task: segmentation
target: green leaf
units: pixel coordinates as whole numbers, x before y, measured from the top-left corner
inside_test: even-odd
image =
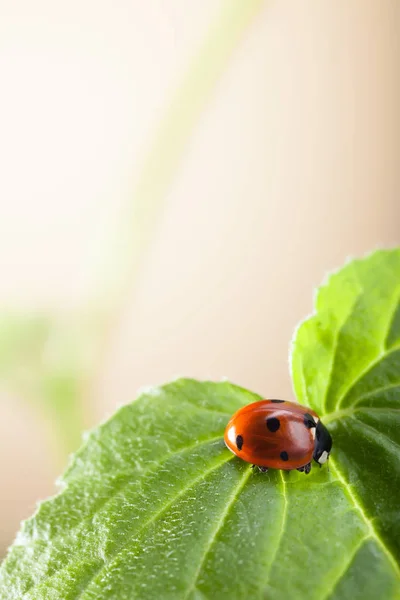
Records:
[[[366,259],[353,261],[340,271],[330,277],[327,284],[319,289],[316,298],[316,314],[300,326],[293,344],[292,369],[295,390],[299,401],[315,408],[329,427],[334,439],[334,451],[330,462],[333,474],[347,492],[351,505],[367,528],[365,539],[354,540],[343,562],[343,572],[339,571],[334,586],[335,598],[350,597],[355,578],[363,579],[364,598],[391,597],[389,592],[383,593],[372,587],[372,582],[376,579],[393,591],[394,597],[400,598],[400,519],[399,504],[400,474],[400,249],[375,252]],[[378,564],[384,562],[388,568],[370,570],[368,555]]]
[[[376,253],[363,261],[352,262],[335,275],[318,292],[315,315],[301,325],[294,340],[292,363],[294,384],[298,398],[322,414],[335,439],[330,470],[314,468],[309,476],[296,472],[253,473],[251,466],[234,457],[223,445],[222,435],[229,416],[240,407],[259,397],[228,382],[214,383],[181,380],[143,392],[135,402],[119,410],[114,417],[90,434],[63,477],[60,495],[40,505],[35,516],[24,524],[0,571],[0,598],[87,600],[99,598],[185,600],[266,598],[270,600],[400,599],[400,521],[398,508],[400,425],[400,392],[395,388],[399,367],[396,347],[400,347],[400,250]]]

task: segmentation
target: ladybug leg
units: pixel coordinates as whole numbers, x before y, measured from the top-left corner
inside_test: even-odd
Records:
[[[297,468],[298,471],[303,472],[306,474],[309,474],[311,470],[311,463],[309,463],[299,468]]]
[[[261,466],[255,465],[253,463],[252,468],[254,469],[258,468],[260,472],[264,473],[268,471],[268,467]]]

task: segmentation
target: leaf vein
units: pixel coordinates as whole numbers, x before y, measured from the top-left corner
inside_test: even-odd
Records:
[[[400,580],[400,568],[395,558],[378,534],[374,527],[373,522],[364,511],[362,506],[357,497],[351,488],[350,484],[346,480],[334,461],[331,456],[330,461],[331,465],[338,479],[347,492],[354,505],[360,513],[364,522],[368,527],[370,532],[369,536],[375,540],[387,557],[398,579]]]
[[[363,400],[367,398],[372,397],[379,393],[389,391],[400,387],[400,381],[396,382],[394,382],[391,384],[377,388],[374,389],[358,397],[356,403],[355,401],[354,406],[357,406]]]
[[[400,412],[400,408],[384,407],[379,407],[359,406],[355,408],[344,409],[330,413],[327,413],[321,417],[324,423],[325,424],[351,416],[358,412],[364,413],[368,415],[370,413],[396,413]]]
[[[221,439],[221,436],[216,436],[194,444],[186,446],[175,452],[170,453],[164,460],[141,472],[140,474],[142,477],[158,469],[172,458],[184,453],[214,442]],[[79,532],[87,522],[92,520],[98,514],[105,509],[110,502],[131,483],[130,479],[113,489],[110,495],[102,503],[97,505],[95,509],[81,521],[79,525],[75,528]],[[41,584],[43,582],[36,582],[38,583],[33,583],[25,589],[24,594],[25,594]],[[69,561],[61,568],[54,571],[52,575],[53,576],[68,567]],[[53,546],[55,541],[64,537],[58,536],[54,538]],[[23,543],[24,547],[28,547],[28,543]],[[69,532],[75,530],[72,527]],[[34,544],[38,540],[32,540]],[[233,455],[228,457],[233,459]],[[71,560],[74,558],[71,554]],[[122,474],[123,472],[118,473]]]
[[[232,455],[201,473],[201,475],[192,480],[189,484],[185,486],[175,495],[159,510],[154,513],[138,530],[136,534],[137,539],[143,535],[150,525],[156,521],[164,513],[182,496],[194,486],[214,471],[222,467],[235,457]],[[98,570],[95,571],[85,587],[77,598],[84,598],[83,594],[88,591],[89,587],[96,577],[100,575],[104,569],[110,565],[125,549],[132,539],[129,539],[111,553],[109,559],[100,566]]]
[[[361,290],[360,293],[356,297],[353,304],[352,304],[348,313],[345,317],[343,322],[342,322],[337,330],[335,335],[334,342],[332,350],[332,357],[329,374],[327,378],[328,384],[326,388],[322,407],[325,411],[329,396],[330,384],[328,383],[332,381],[339,345],[339,339],[342,332],[346,326],[349,320],[353,313],[353,311],[361,294]]]
[[[396,316],[398,310],[400,306],[400,297],[398,297],[398,298],[393,311],[390,317],[389,322],[389,323],[386,334],[383,340],[383,348],[384,350],[388,348],[388,341],[390,337],[391,332]]]
[[[288,500],[286,490],[286,482],[282,471],[280,471],[280,474],[282,482],[283,510],[282,511],[281,526],[276,546],[272,555],[270,564],[267,572],[265,586],[265,588],[268,584],[273,565],[275,562],[282,541],[287,520],[288,508]]]
[[[364,434],[367,430],[375,443],[380,440],[382,444],[386,449],[386,450],[390,451],[394,448],[398,450],[400,449],[400,445],[394,441],[385,434],[376,428],[368,424],[363,422],[359,422],[355,417],[351,416],[352,422],[356,424],[356,426],[362,428]]]
[[[333,594],[339,583],[343,577],[347,572],[351,566],[355,559],[358,553],[361,549],[366,541],[372,539],[370,532],[369,534],[362,538],[355,548],[349,559],[345,561],[344,567],[339,573],[331,585],[329,590],[325,596],[320,600],[328,600]]]
[[[354,387],[363,379],[365,375],[369,372],[383,360],[388,356],[397,351],[400,350],[400,344],[390,349],[385,352],[381,353],[360,373],[356,377],[347,388],[338,400],[335,406],[335,412],[339,409]]]
[[[245,485],[252,471],[251,466],[245,472],[238,485],[235,487],[233,492],[223,511],[215,529],[204,552],[194,576],[193,582],[188,589],[183,600],[187,600],[195,587],[206,559],[211,550],[211,549],[217,538],[218,534],[222,528],[234,504]]]

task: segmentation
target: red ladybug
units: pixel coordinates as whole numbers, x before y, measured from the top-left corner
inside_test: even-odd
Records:
[[[321,422],[317,414],[309,408],[289,401],[279,400],[261,400],[240,408],[231,418],[225,430],[224,439],[227,446],[233,453],[247,462],[259,467],[263,471],[267,471],[268,467],[287,470],[297,469],[308,474],[311,469],[311,463],[312,457],[320,466],[328,460],[332,445],[332,439],[327,429]]]

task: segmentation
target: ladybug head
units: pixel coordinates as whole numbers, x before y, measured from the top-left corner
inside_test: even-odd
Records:
[[[321,465],[325,463],[328,459],[332,446],[332,439],[326,427],[319,420],[316,427],[316,433],[314,449],[313,457],[316,462]]]

